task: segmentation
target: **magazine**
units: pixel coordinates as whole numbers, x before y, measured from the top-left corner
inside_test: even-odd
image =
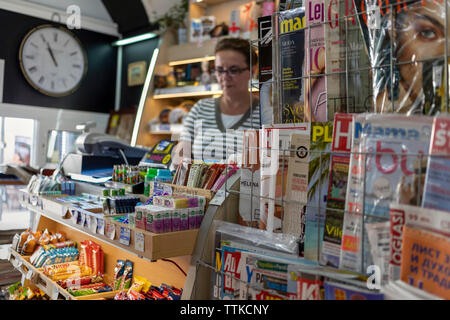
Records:
[[[240,172],[241,176],[240,182],[239,205],[238,223],[245,226],[250,226],[257,227],[259,223],[259,205],[260,183],[261,173],[260,169],[259,146],[260,133],[259,130],[244,130],[242,160],[242,164]]]
[[[389,218],[389,206],[392,201],[407,204],[420,204],[422,188],[415,187],[419,180],[415,168],[423,166],[423,158],[420,154],[426,154],[429,146],[432,118],[423,116],[412,116],[368,114],[364,116],[357,116],[354,122],[354,148],[363,154],[355,154],[351,158],[346,203],[341,250],[340,268],[360,272],[371,264],[370,253],[370,248],[366,234],[362,238],[363,219],[362,214],[367,215],[363,218],[365,223],[373,223],[382,222]],[[364,251],[362,251],[362,241],[364,241]]]
[[[353,114],[337,113],[335,116],[333,132],[332,150],[330,168],[329,183],[327,195],[327,206],[323,241],[320,264],[333,267],[339,267],[340,252],[345,204],[345,197],[347,190],[347,183],[349,168],[352,137],[352,128]]]
[[[273,93],[274,117],[274,123],[299,123],[304,121],[304,79],[302,78],[304,74],[304,52],[305,10],[302,6],[294,9],[284,11],[274,14],[272,23],[274,36],[272,48],[273,48],[273,68],[274,88]]]
[[[373,76],[373,103],[375,112],[380,112],[433,115],[440,111],[444,111],[445,105],[442,100],[443,85],[447,82],[444,71],[448,64],[443,57],[445,53],[445,44],[448,40],[445,29],[446,21],[446,7],[450,1],[408,1],[402,4],[394,5],[392,11],[388,0],[357,0],[355,1],[362,32],[369,55]]]
[[[323,276],[318,275],[311,272],[306,272],[299,270],[298,266],[290,264],[288,267],[288,272],[289,276],[288,283],[288,292],[296,292],[297,294],[295,298],[297,300],[323,300]]]
[[[304,88],[305,92],[304,96],[305,102],[305,121],[321,122],[334,119],[332,117],[328,119],[327,102],[326,76],[322,75],[325,71],[325,56],[324,23],[325,19],[324,0],[305,0],[305,22],[306,26],[305,39],[305,84]]]
[[[242,269],[240,269],[241,263],[240,263],[242,254],[241,250],[231,247],[225,245],[221,247],[222,253],[222,270],[223,272],[222,279],[220,282],[222,285],[220,293],[220,300],[238,300],[240,296],[239,290],[241,286],[239,279],[241,278]]]
[[[389,278],[393,281],[400,279],[400,270],[401,268],[403,229],[405,225],[435,232],[444,236],[450,237],[450,212],[436,210],[432,210],[404,204],[392,203],[390,207],[390,249],[389,272]]]
[[[450,237],[441,235],[407,226],[403,227],[402,259],[400,279],[408,284],[445,299],[450,299],[450,275],[448,271],[450,252]]]
[[[288,268],[289,264],[281,260],[271,259],[262,255],[247,252],[242,254],[242,264],[240,268],[243,272],[243,273],[240,291],[242,294],[240,298],[247,300],[286,300],[296,298],[296,287],[294,292],[288,292]]]
[[[297,124],[263,125],[261,132],[261,178],[260,182],[261,186],[260,211],[260,229],[281,232],[281,219],[283,212],[283,207],[282,203],[287,194],[287,190],[286,186],[287,182],[289,153],[290,145],[290,136],[292,133],[309,134],[309,123],[300,123]],[[273,141],[276,141],[276,148],[273,147]]]
[[[435,117],[433,124],[433,129],[430,149],[429,153],[430,155],[426,172],[426,176],[424,188],[423,207],[436,209],[450,211],[450,192],[448,188],[448,184],[450,180],[450,117]]]
[[[331,146],[333,130],[333,122],[313,122],[311,125],[311,136],[308,161],[308,187],[307,204],[305,218],[304,257],[309,260],[315,261],[319,261],[320,253],[322,249],[322,243],[324,231],[324,226],[329,178],[331,155]]]
[[[324,281],[324,292],[325,300],[383,300],[383,294],[381,293],[371,291],[356,286],[338,283],[330,281]]]
[[[259,87],[260,114],[261,120],[261,125],[274,123],[273,120],[272,87],[272,35],[273,37],[272,28],[272,16],[265,16],[258,18],[258,47]]]

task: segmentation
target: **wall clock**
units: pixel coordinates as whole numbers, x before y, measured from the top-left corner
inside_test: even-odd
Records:
[[[22,41],[19,52],[19,56],[20,66],[25,78],[32,87],[44,94],[54,97],[60,97],[69,95],[76,91],[80,85],[87,71],[87,57],[84,49],[78,38],[68,30],[63,27],[51,25],[42,25],[33,29],[26,35]]]

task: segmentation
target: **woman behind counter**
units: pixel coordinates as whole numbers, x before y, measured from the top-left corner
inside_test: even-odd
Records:
[[[180,141],[174,151],[173,164],[180,163],[182,159],[224,161],[234,155],[239,155],[242,149],[243,129],[259,129],[260,121],[258,102],[255,97],[252,97],[253,107],[250,106],[249,82],[251,78],[250,67],[250,52],[251,58],[252,70],[256,70],[257,56],[247,40],[235,38],[225,38],[218,42],[215,49],[215,74],[223,92],[221,97],[202,99],[197,102],[183,121],[184,127],[180,137]]]

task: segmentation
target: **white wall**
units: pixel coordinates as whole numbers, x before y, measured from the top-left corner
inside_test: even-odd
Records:
[[[77,124],[89,121],[95,121],[97,124],[96,128],[92,129],[93,132],[105,132],[108,124],[109,114],[59,109],[20,105],[12,104],[0,103],[0,117],[11,117],[31,119],[37,120],[35,131],[35,139],[32,152],[31,165],[35,167],[42,167],[46,161],[46,155],[48,131],[55,129],[60,130],[76,131],[75,127]]]

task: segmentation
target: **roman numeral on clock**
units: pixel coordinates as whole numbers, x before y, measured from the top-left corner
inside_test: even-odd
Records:
[[[34,66],[30,68],[27,70],[31,73],[33,73],[37,71],[38,70],[36,66]]]
[[[44,81],[45,80],[44,76],[41,76],[38,81],[41,85]]]

